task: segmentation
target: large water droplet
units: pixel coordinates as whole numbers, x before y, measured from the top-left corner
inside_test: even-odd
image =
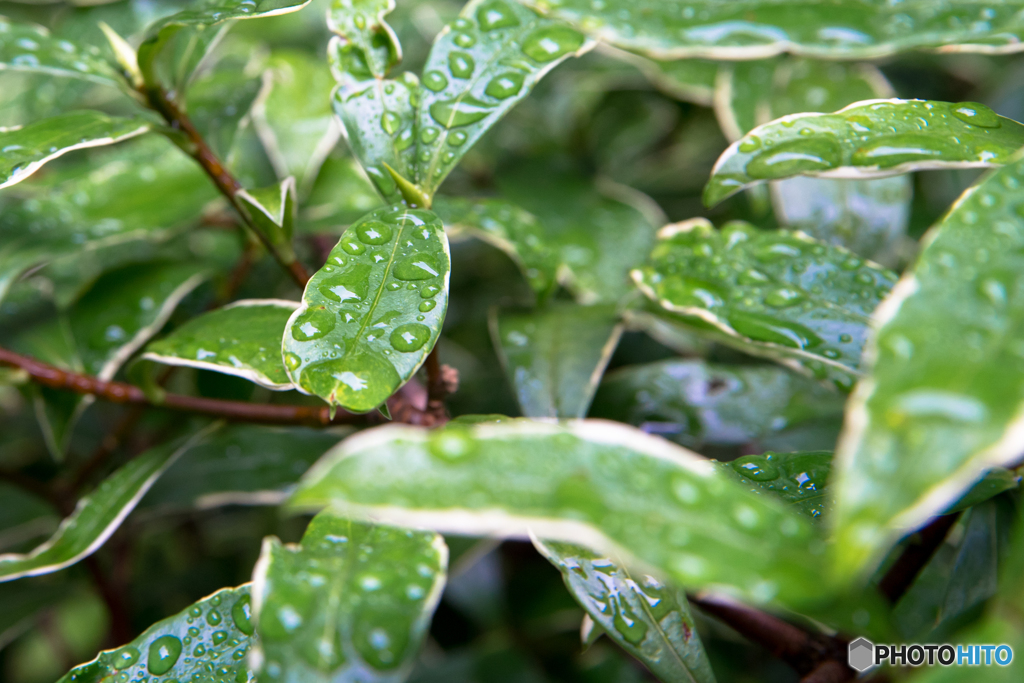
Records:
[[[394,276],[399,279],[407,281],[423,280],[438,276],[440,274],[439,267],[434,258],[429,254],[415,254],[399,261],[394,268]]]
[[[140,654],[136,648],[131,646],[127,646],[114,653],[112,665],[115,669],[119,670],[127,668],[137,662]]]
[[[221,630],[215,631],[212,635],[212,641],[214,645],[219,645],[225,642],[228,638],[228,632]]]
[[[476,454],[478,450],[478,445],[472,437],[471,433],[463,427],[452,425],[431,432],[428,443],[428,449],[431,454],[442,460],[450,462],[462,461]]]
[[[613,625],[616,631],[628,642],[634,645],[639,645],[645,638],[648,630],[648,626],[632,612],[621,598],[614,600],[615,605],[613,619]]]
[[[436,70],[432,70],[426,72],[423,76],[422,82],[425,87],[434,92],[438,92],[444,89],[448,84],[448,79],[444,74]]]
[[[780,344],[792,348],[804,349],[816,347],[822,343],[822,339],[809,329],[799,324],[780,320],[772,317],[748,312],[736,311],[729,315],[728,321],[731,327],[740,334],[758,341]]]
[[[997,128],[1001,126],[1001,122],[997,114],[988,107],[982,104],[973,102],[964,102],[955,105],[951,105],[951,113],[958,119],[970,125],[986,128]]]
[[[240,598],[234,605],[231,612],[233,621],[239,631],[247,635],[251,635],[254,631],[254,626],[251,620],[251,600],[250,596],[246,595]]]
[[[824,137],[784,142],[763,151],[751,159],[746,166],[747,174],[756,179],[766,179],[779,178],[806,172],[825,170],[839,165],[842,157],[841,148],[838,141],[832,137]]]
[[[336,322],[336,317],[334,313],[321,307],[308,310],[297,318],[291,328],[292,337],[298,341],[310,341],[324,337],[334,329]],[[220,622],[220,615],[218,614],[214,622],[208,614],[207,619],[213,626]],[[211,614],[216,612],[211,610]]]
[[[556,59],[568,53],[578,50],[584,43],[584,38],[582,34],[568,27],[555,25],[537,29],[527,36],[522,45],[523,52],[532,59],[539,62],[548,62]]]
[[[391,227],[381,221],[373,220],[369,220],[357,225],[355,231],[356,235],[361,242],[371,245],[380,245],[389,242],[392,236],[392,232]]]
[[[218,610],[212,608],[207,614],[206,619],[207,623],[213,626],[219,625],[222,621],[222,617]],[[332,319],[334,314],[331,314]]]
[[[428,312],[436,307],[436,301],[427,299],[429,300],[422,301],[418,306],[418,310],[422,312]]]
[[[394,329],[390,336],[390,342],[395,349],[404,352],[412,352],[422,348],[429,339],[431,334],[430,328],[420,323],[409,323],[398,327]]]
[[[398,131],[401,126],[401,117],[394,112],[388,111],[381,116],[381,125],[383,130],[389,135],[393,135]]]
[[[173,635],[165,635],[153,641],[149,647],[147,663],[147,668],[152,675],[159,676],[165,674],[175,665],[182,651],[182,641]]]
[[[963,158],[967,150],[954,142],[941,139],[933,135],[910,133],[878,137],[855,150],[851,158],[851,163],[856,166],[876,166],[887,168],[910,162],[932,160],[955,160]]]
[[[492,112],[493,106],[468,95],[459,99],[435,102],[430,106],[429,111],[432,118],[446,128],[468,125],[482,120]]]
[[[341,248],[350,255],[359,255],[365,252],[365,246],[347,236],[340,242]]]
[[[485,94],[496,99],[505,99],[517,95],[521,90],[524,82],[525,76],[522,72],[516,71],[511,71],[496,76],[489,81],[485,89]]]
[[[801,292],[788,288],[782,288],[772,291],[767,294],[765,298],[765,303],[771,306],[781,308],[792,306],[799,303],[804,300],[804,296]]]
[[[448,57],[448,63],[449,69],[454,76],[461,79],[467,79],[472,75],[475,68],[475,62],[471,55],[467,53],[459,51],[452,51]]]
[[[779,471],[766,457],[759,455],[748,455],[733,460],[730,464],[735,471],[752,480],[757,481],[770,481],[776,479],[781,475]]]
[[[477,11],[477,18],[482,29],[488,31],[517,26],[521,23],[514,12],[506,3],[501,0],[492,0],[480,6]]]
[[[458,46],[466,49],[473,47],[476,43],[476,37],[468,33],[456,33],[453,38],[453,42]]]

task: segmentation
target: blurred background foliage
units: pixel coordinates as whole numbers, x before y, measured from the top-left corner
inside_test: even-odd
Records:
[[[687,61],[661,68],[639,57],[600,48],[557,68],[469,153],[441,188],[441,195],[511,198],[534,213],[572,249],[583,250],[603,235],[592,226],[611,220],[611,232],[631,210],[646,219],[650,228],[617,233],[611,250],[645,256],[660,222],[707,216],[716,224],[742,218],[768,230],[778,224],[763,195],[741,194],[708,211],[699,197],[713,165],[729,141],[714,107],[714,87],[731,66]],[[144,504],[92,559],[56,574],[0,585],[0,678],[11,683],[46,683],[114,643],[118,629],[134,634],[215,589],[248,581],[265,534],[297,542],[307,519],[282,517],[274,506]],[[160,256],[195,259],[214,274],[186,297],[167,323],[170,327],[220,302],[245,244],[224,223],[228,209],[193,162],[157,137],[67,156],[0,197],[0,240],[7,231],[67,225],[102,231],[115,222],[164,233],[159,241],[131,242],[86,252],[73,236],[43,275],[22,277],[0,306],[0,345],[38,350],[56,339],[39,331],[40,322],[93,286],[98,277]],[[326,0],[297,13],[234,25],[200,67],[189,93],[188,111],[246,187],[266,187],[281,173],[297,175],[301,201],[298,246],[306,263],[318,263],[350,222],[381,202],[340,141],[327,100],[333,83],[326,61]],[[582,614],[556,571],[527,544],[452,539],[451,577],[412,682],[653,681],[647,672],[606,638],[584,648],[578,639]],[[463,239],[452,242],[451,302],[441,344],[443,359],[461,372],[461,388],[448,402],[452,415],[520,412],[488,332],[488,312],[495,306],[531,302],[532,294],[508,256],[483,241]],[[983,102],[1004,116],[1024,120],[1024,56],[938,55],[910,53],[874,63],[898,97]],[[57,36],[109,50],[97,23],[104,21],[125,37],[135,35],[148,23],[190,4],[157,0],[125,0],[116,2],[0,2],[0,15],[45,25]],[[131,103],[118,89],[83,81],[0,70],[0,126],[16,126],[78,107],[127,114]],[[48,480],[59,474],[46,446],[60,418],[37,420],[37,411],[68,408],[0,385],[0,469]],[[890,265],[905,266],[921,236],[981,171],[934,171],[913,176],[910,222]],[[720,681],[796,681],[787,667],[715,622],[698,623]],[[52,533],[63,512],[0,479],[0,552],[26,552]],[[403,0],[389,19],[404,47],[403,68],[419,72],[434,36],[462,7],[450,0]],[[96,402],[78,425],[65,457],[73,470],[113,445],[106,442],[125,418],[125,408]],[[749,442],[708,446],[704,454],[727,458],[768,448],[832,448],[839,421],[833,418],[789,437],[751,435]],[[169,388],[220,398],[277,398],[241,379],[183,369],[171,376]],[[233,296],[297,298],[298,292],[271,259],[262,256]],[[180,429],[186,418],[154,411],[120,444],[112,466]],[[677,352],[639,331],[625,331],[608,370],[675,357]],[[710,360],[759,364],[729,349],[710,347]],[[622,412],[599,395],[593,414]],[[319,151],[327,154],[320,166],[306,162]],[[797,101],[794,111],[816,110]],[[755,64],[771,71],[774,60]]]

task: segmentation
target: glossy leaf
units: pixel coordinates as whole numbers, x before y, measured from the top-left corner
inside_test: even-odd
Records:
[[[604,305],[588,307],[571,304],[553,303],[547,307],[533,311],[492,309],[490,320],[491,336],[524,416],[580,418],[585,416],[598,383],[617,345],[622,329],[614,306]]]
[[[622,368],[605,375],[595,398],[591,415],[624,421],[688,447],[698,448],[704,445],[740,445],[765,438],[790,428],[841,416],[845,397],[813,380],[776,366],[710,364],[700,360],[683,360],[679,359]]]
[[[67,40],[55,38],[44,27],[28,23],[12,21],[5,17],[0,17],[0,70],[39,72],[59,76],[78,78],[111,85],[118,85],[122,80],[116,69],[100,55],[98,49],[91,47],[84,49]]]
[[[534,539],[534,546],[561,571],[566,586],[594,622],[627,652],[640,660],[662,681],[701,683],[713,683],[715,678],[690,612],[685,592],[663,583],[649,575],[634,574],[624,565],[580,546]]]
[[[633,64],[642,71],[659,90],[679,100],[709,106],[713,105],[716,82],[720,68],[719,62],[699,59],[687,59],[668,61],[657,61],[648,59],[626,52],[615,52],[617,56]]]
[[[286,262],[293,262],[295,258],[292,242],[296,215],[296,190],[294,178],[289,177],[278,184],[269,187],[250,190],[240,190],[234,195],[260,233],[266,236],[269,241]]]
[[[346,430],[272,427],[241,424],[226,426],[186,452],[160,477],[140,503],[140,511],[171,512],[192,509],[206,509],[230,505],[277,505],[283,502],[299,479],[317,459],[344,437]]]
[[[280,300],[242,300],[192,319],[165,337],[148,344],[143,359],[168,365],[187,366],[241,377],[273,390],[281,391],[295,388],[287,374],[280,355],[281,340],[288,320],[299,304],[295,302]]]
[[[630,197],[610,196],[588,178],[560,169],[557,165],[534,163],[505,172],[499,179],[499,186],[504,196],[536,216],[543,230],[544,240],[557,253],[561,268],[560,279],[570,290],[578,302],[585,304],[618,302],[632,290],[629,284],[629,270],[644,261],[655,243],[656,224],[645,210],[647,201],[628,202],[624,199],[647,198],[639,193],[630,193]]]
[[[741,481],[750,485],[752,491],[767,491],[778,497],[798,511],[811,517],[818,518],[831,507],[831,501],[826,494],[827,481],[830,473],[833,456],[831,451],[783,453],[767,452],[763,454],[743,456],[724,465],[736,473]]]
[[[971,508],[1004,492],[1020,488],[1021,477],[1012,470],[1001,468],[995,468],[990,470],[966,493],[959,500],[946,510],[946,514]]]
[[[103,271],[121,263],[151,259],[156,255],[156,246],[166,241],[199,216],[205,204],[216,195],[216,190],[194,162],[160,137],[154,136],[112,149],[97,163],[69,168],[19,185],[16,191],[23,199],[5,201],[0,216],[0,230],[5,235],[0,250],[0,301],[11,285],[27,269],[49,263],[45,276],[58,269],[77,284],[89,284]],[[59,304],[66,305],[82,291],[55,291]],[[177,201],[167,202],[164,193],[178,197]]]
[[[594,3],[589,0],[525,0],[546,14],[569,22],[615,45],[665,60],[697,57],[728,60],[754,60],[785,52],[830,59],[874,58],[914,49],[937,49],[944,52],[1014,53],[1020,51],[1024,30],[1018,17],[1023,4],[1017,0],[982,7],[968,0],[954,0],[941,6],[892,4],[887,2],[861,2],[839,5],[823,4],[817,0],[791,0],[782,5],[771,2],[705,2],[697,4],[684,0],[644,0],[628,3],[617,1]]]
[[[332,0],[327,16],[328,27],[340,37],[340,47],[345,55],[345,68],[358,75],[358,80],[381,79],[401,60],[402,55],[400,43],[392,28],[386,23],[385,16],[395,9],[395,0]]]
[[[450,264],[447,239],[439,218],[429,212],[395,205],[373,211],[351,226],[329,255],[325,266],[312,277],[306,287],[302,304],[288,320],[283,343],[283,359],[289,375],[299,390],[354,412],[366,412],[381,404],[419,368],[437,340],[447,307]]]
[[[54,572],[76,563],[99,548],[120,525],[155,481],[177,457],[204,437],[209,430],[205,430],[184,441],[172,441],[154,448],[128,462],[103,481],[97,489],[79,501],[74,513],[63,522],[51,539],[28,554],[0,554],[0,582]]]
[[[1024,125],[999,116],[982,104],[889,99],[857,102],[831,114],[793,114],[759,126],[731,145],[717,162],[704,192],[704,202],[711,207],[742,188],[771,180],[779,180],[798,175],[853,179],[875,178],[926,169],[997,166],[1006,163],[1012,154],[1024,144]]]
[[[424,68],[416,121],[417,136],[416,183],[431,196],[463,154],[508,111],[529,94],[536,82],[566,58],[581,55],[596,44],[562,23],[548,20],[512,0],[473,0],[467,4],[453,23],[445,27],[435,40]]]
[[[174,90],[182,91],[192,71],[216,38],[219,26],[226,21],[267,17],[293,12],[301,9],[311,0],[205,0],[197,5],[162,18],[147,27],[144,38],[137,51],[138,66],[148,87],[160,86],[165,72],[173,73],[175,77],[163,85],[170,85]],[[187,36],[180,48],[170,50],[171,58],[167,60],[160,59],[177,35],[184,30]]]
[[[113,144],[144,133],[150,129],[150,125],[139,119],[109,116],[97,111],[79,111],[60,115],[31,123],[23,127],[0,130],[0,189],[23,181],[48,162],[74,150]]]
[[[230,159],[232,147],[261,92],[263,82],[246,74],[247,64],[233,64],[219,65],[217,69],[203,75],[191,83],[187,95],[187,112],[190,119],[209,146],[222,159]]]
[[[155,623],[133,640],[116,649],[101,652],[96,658],[69,671],[58,683],[75,683],[114,680],[121,676],[134,680],[163,676],[171,680],[218,680],[245,681],[248,675],[246,656],[255,641],[251,612],[250,583],[234,588],[224,588],[195,603],[182,612]]]
[[[479,199],[475,200],[451,197],[435,197],[432,208],[444,222],[446,229],[452,237],[467,233],[491,244],[506,253],[518,266],[531,288],[542,298],[551,292],[555,285],[559,261],[558,255],[545,240],[545,232],[535,216],[514,204],[498,199]]]
[[[867,335],[869,316],[894,283],[895,275],[840,248],[824,245],[800,233],[759,231],[748,224],[734,222],[717,231],[703,218],[664,227],[648,265],[632,272],[639,289],[663,308],[723,333],[722,340],[755,355],[761,355],[831,381],[843,389],[849,389],[857,376],[861,353]]]
[[[327,156],[341,135],[340,127],[333,114],[330,95],[334,82],[329,70],[321,58],[312,58],[307,53],[296,51],[275,51],[268,62],[269,91],[254,112],[253,119],[260,138],[279,178],[294,177],[302,193],[307,193]]]
[[[259,640],[256,661],[260,663],[257,674],[285,681],[346,680],[401,682],[406,678],[423,641],[446,579],[448,548],[439,534],[352,521],[326,511],[313,518],[299,545],[283,545],[275,538],[266,539],[254,575],[253,591]]]
[[[705,459],[676,445],[616,423],[591,420],[557,424],[520,419],[474,425],[458,424],[430,431],[391,424],[354,435],[323,457],[300,484],[291,504],[305,508],[332,505],[348,514],[461,534],[523,537],[529,531],[541,538],[580,544],[621,557],[627,566],[639,561],[689,588],[716,587],[756,601],[812,602],[829,594],[826,582],[821,581],[820,544],[808,521],[762,496],[752,494]]]
[[[1024,177],[1024,162],[1017,161],[994,173],[962,197],[925,240],[925,246],[914,269],[907,272],[876,314],[874,340],[869,349],[869,374],[851,400],[838,453],[839,471],[835,522],[837,570],[847,578],[867,569],[894,540],[952,504],[991,467],[1009,464],[1019,458],[1020,398],[1024,385],[1024,368],[1014,340],[1020,335],[1024,308],[1016,275],[1019,271],[1017,244],[1024,244],[1024,219],[1015,210],[1017,193]]]

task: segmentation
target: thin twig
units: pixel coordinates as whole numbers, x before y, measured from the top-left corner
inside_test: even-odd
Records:
[[[189,153],[205,171],[220,191],[228,200],[251,231],[257,236],[267,249],[288,273],[300,288],[304,288],[309,279],[309,274],[301,263],[295,258],[286,259],[263,232],[253,223],[237,198],[236,193],[243,188],[219,159],[192,123],[185,112],[181,110],[161,87],[153,87],[144,92],[152,108],[163,116],[170,127],[185,134],[190,142]]]
[[[894,563],[879,582],[878,587],[890,603],[894,605],[900,600],[935,553],[945,540],[949,532],[959,519],[960,512],[937,517],[915,534]]]
[[[121,382],[101,380],[95,377],[67,371],[0,347],[0,364],[23,369],[35,383],[57,389],[92,395],[111,402],[139,405],[207,415],[237,421],[271,424],[325,426],[333,424],[367,424],[373,421],[373,416],[356,415],[339,410],[332,421],[328,406],[309,406],[260,404],[172,394],[165,394],[161,402],[151,401],[139,387]]]

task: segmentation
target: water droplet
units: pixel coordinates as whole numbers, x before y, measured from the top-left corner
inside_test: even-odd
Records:
[[[396,291],[401,289],[401,284],[393,281],[386,285],[386,289],[389,291]]]
[[[182,645],[181,640],[172,635],[165,635],[153,641],[149,648],[147,663],[147,668],[151,674],[157,676],[165,674],[175,665],[182,651]]]
[[[200,644],[193,650],[193,655],[197,657],[201,657],[206,654],[207,651],[205,645]]]
[[[787,288],[781,288],[768,293],[765,298],[765,303],[771,306],[781,308],[792,306],[803,301],[805,297],[801,292]]]
[[[420,290],[420,296],[423,298],[430,298],[434,296],[440,292],[440,288],[436,285],[424,285]]]
[[[758,481],[770,481],[776,479],[780,476],[780,472],[766,457],[759,455],[748,455],[733,460],[730,464],[735,471],[751,480]]]
[[[213,626],[219,625],[222,621],[222,617],[219,612],[215,609],[208,611],[206,618],[207,623]]]
[[[887,168],[910,162],[934,159],[947,159],[952,160],[964,158],[966,149],[954,142],[938,138],[934,135],[911,133],[901,134],[882,136],[864,144],[853,152],[850,162],[856,166],[876,166]]]
[[[761,141],[759,137],[755,136],[749,136],[739,141],[738,150],[743,153],[750,153],[758,150],[761,146]]]
[[[194,618],[198,618],[198,617],[202,616],[202,611],[201,607],[197,606],[192,606],[189,610],[189,614]]]
[[[438,92],[444,89],[448,84],[448,80],[444,74],[436,70],[432,70],[424,73],[422,81],[423,85],[433,92]]]
[[[634,645],[638,645],[643,642],[648,630],[647,625],[630,610],[621,598],[614,600],[614,606],[613,625],[616,631],[628,642]]]
[[[750,268],[743,271],[738,278],[738,283],[742,285],[757,285],[765,283],[769,281],[768,276],[755,269]]]
[[[453,42],[460,47],[469,49],[477,43],[475,36],[467,33],[456,33],[453,38]]]
[[[475,68],[475,62],[470,54],[459,51],[452,51],[448,57],[448,65],[451,72],[456,78],[467,79],[472,75]]]
[[[802,173],[830,169],[840,164],[842,154],[839,142],[833,136],[823,136],[815,139],[795,140],[781,143],[754,156],[747,164],[745,169],[748,175],[756,179],[766,179],[779,178]]]
[[[419,311],[424,312],[428,312],[436,306],[436,301],[429,299],[420,303],[418,307]]]
[[[477,453],[478,445],[466,428],[453,425],[441,429],[437,429],[431,432],[428,441],[428,449],[431,454],[440,459],[449,462],[455,462],[464,460]]]
[[[136,663],[139,657],[140,653],[135,647],[127,646],[114,653],[112,665],[115,669],[119,670],[124,669]]]
[[[334,329],[336,322],[336,318],[334,313],[323,308],[317,308],[308,310],[297,318],[291,329],[292,337],[298,341],[310,341],[324,337]],[[212,621],[209,614],[207,620],[212,626],[220,623],[220,614],[216,615],[216,621]],[[210,614],[216,614],[216,610],[211,612]]]
[[[432,104],[429,109],[431,117],[437,122],[447,128],[468,125],[482,120],[493,111],[493,106],[468,95],[460,99],[445,101],[439,101]]]
[[[777,343],[788,347],[802,349],[812,348],[820,345],[823,341],[815,333],[802,325],[751,312],[735,311],[729,317],[728,322],[736,332],[755,340],[771,343]]]
[[[340,243],[341,248],[350,255],[359,255],[365,252],[365,246],[352,239],[344,239]]]
[[[355,302],[364,300],[368,294],[369,278],[371,268],[370,264],[354,264],[342,273],[325,279],[318,285],[318,292],[327,299],[338,303]]]
[[[228,635],[226,631],[219,630],[221,631],[215,631],[212,635],[212,641],[214,645],[219,645],[223,643],[228,639]]]
[[[356,235],[361,242],[371,245],[380,245],[389,242],[392,236],[392,230],[387,224],[380,221],[373,220],[369,220],[357,225],[355,229]]]
[[[568,53],[578,50],[584,43],[584,38],[582,34],[566,26],[555,25],[537,29],[527,36],[522,45],[523,52],[532,59],[539,62],[548,62],[556,59]]]
[[[434,258],[429,254],[415,254],[399,261],[394,267],[394,276],[399,279],[406,281],[423,280],[438,276],[440,273],[439,267]]]
[[[422,130],[420,136],[423,143],[429,144],[435,141],[440,134],[440,130],[436,127],[428,126]]]
[[[301,358],[297,354],[290,352],[286,352],[284,355],[284,362],[287,368],[291,370],[297,369],[301,364]]]
[[[496,76],[489,81],[485,89],[485,94],[496,99],[503,100],[516,95],[520,92],[524,83],[525,76],[522,72],[516,71],[511,71]]]
[[[454,147],[458,147],[464,144],[468,137],[466,133],[462,131],[453,131],[448,137],[447,141],[450,146]]]
[[[429,339],[431,335],[430,328],[420,323],[410,323],[400,326],[394,329],[390,336],[390,342],[395,349],[404,352],[412,352],[422,348]]]
[[[964,102],[951,106],[951,113],[958,119],[970,125],[985,128],[999,128],[1001,125],[1000,119],[996,113],[988,107],[982,104],[973,102]]]
[[[397,114],[388,110],[381,116],[381,125],[383,130],[389,135],[393,135],[398,131],[401,126],[401,117]]]
[[[520,22],[514,12],[506,3],[501,0],[492,0],[480,6],[477,12],[477,18],[482,29],[488,31],[518,26]]]

